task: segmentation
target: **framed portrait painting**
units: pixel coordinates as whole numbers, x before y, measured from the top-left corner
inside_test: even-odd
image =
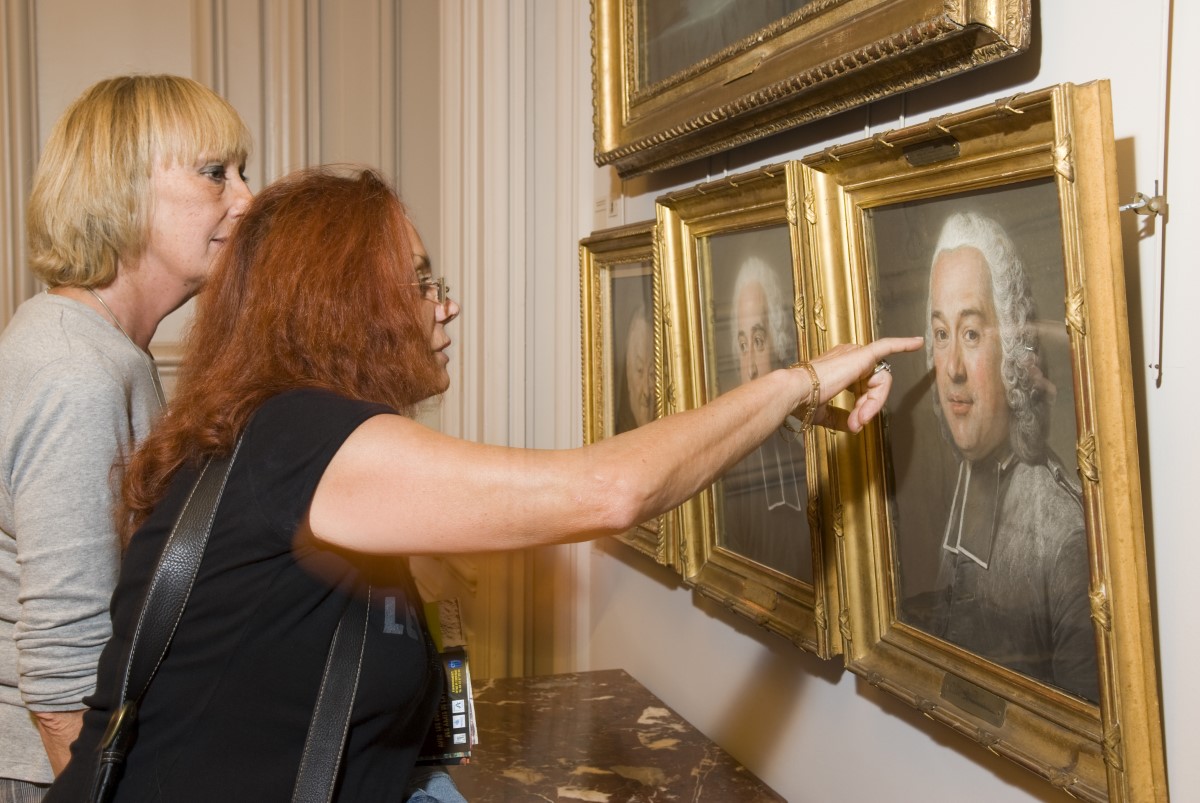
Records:
[[[887,335],[924,335],[925,349],[892,359],[893,388],[880,423],[839,453],[846,556],[847,666],[870,681],[1083,800],[1156,800],[1163,785],[1162,741],[1143,528],[1108,85],[1098,82],[1081,86],[1061,85],[832,148],[804,160],[803,191],[810,207],[812,258],[848,295],[828,316],[835,336],[858,341]]]
[[[662,393],[662,330],[654,260],[655,249],[654,220],[600,231],[580,241],[584,440],[587,444],[641,426],[660,415]],[[643,523],[616,538],[665,565],[675,565],[676,549],[668,533],[670,515]]]
[[[592,0],[596,164],[611,164],[625,177],[697,159],[777,132],[1019,53],[1030,46],[1030,0],[640,0]]]
[[[658,200],[664,291],[667,301],[668,336],[678,353],[673,379],[675,409],[695,407],[761,375],[804,359],[817,344],[818,334],[809,332],[804,311],[810,281],[796,260],[795,222],[790,201],[794,170],[783,164],[667,195]],[[820,455],[827,446],[823,436],[780,429],[682,509],[682,570],[686,581],[708,596],[825,658],[834,653],[837,642],[829,624],[834,598],[831,570],[823,564]]]

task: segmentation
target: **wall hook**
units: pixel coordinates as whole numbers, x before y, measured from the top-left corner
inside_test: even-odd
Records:
[[[1165,197],[1161,195],[1147,196],[1140,192],[1136,192],[1133,201],[1119,206],[1119,211],[1134,211],[1140,215],[1165,215],[1167,208],[1167,203]]]

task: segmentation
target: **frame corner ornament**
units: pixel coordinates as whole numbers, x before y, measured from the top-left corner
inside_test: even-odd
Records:
[[[1084,437],[1080,439],[1076,452],[1078,469],[1081,477],[1093,485],[1098,484],[1100,480],[1100,472],[1097,457],[1098,442],[1095,433],[1089,433]]]
[[[1106,591],[1103,585],[1098,585],[1089,593],[1089,599],[1092,619],[1105,633],[1110,633],[1112,629],[1112,614]]]
[[[1075,177],[1074,156],[1072,138],[1069,134],[1064,134],[1056,143],[1054,149],[1054,156],[1055,172],[1069,182],[1074,182]]]
[[[1066,322],[1069,328],[1075,332],[1080,338],[1087,335],[1087,304],[1083,287],[1077,287],[1068,294],[1066,306]]]
[[[1120,723],[1113,722],[1106,725],[1102,742],[1104,761],[1107,766],[1120,773],[1124,773],[1123,740]]]

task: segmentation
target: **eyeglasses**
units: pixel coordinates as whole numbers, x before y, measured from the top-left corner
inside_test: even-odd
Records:
[[[420,287],[422,293],[427,300],[434,302],[440,305],[445,305],[449,297],[450,289],[443,276],[423,280],[416,283],[409,283]]]

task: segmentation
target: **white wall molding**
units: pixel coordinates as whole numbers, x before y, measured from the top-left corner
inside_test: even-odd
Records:
[[[401,160],[402,123],[400,98],[403,88],[400,70],[401,30],[401,16],[395,2],[378,2],[375,13],[381,68],[379,72],[376,95],[376,106],[379,111],[379,126],[378,137],[381,144],[376,166],[398,183],[401,175]],[[423,76],[411,76],[413,83],[421,81]]]
[[[35,39],[35,15],[32,0],[0,0],[0,156],[0,259],[4,260],[0,273],[0,329],[4,327],[21,302],[36,292],[37,282],[28,268],[24,216],[38,151]]]
[[[225,34],[227,29],[227,3],[223,0],[192,0],[193,66],[192,77],[224,97],[228,97],[228,38]]]
[[[581,68],[578,54],[590,46],[589,16],[578,3],[533,4],[528,40],[539,45],[527,48],[527,76],[532,100],[528,107],[527,216],[524,225],[529,233],[531,276],[526,356],[529,391],[526,413],[530,447],[559,449],[578,446],[582,443],[580,320],[578,241],[586,234],[587,206],[578,200],[591,194],[591,172],[587,163],[591,140],[590,71]],[[574,671],[588,666],[587,631],[589,543],[539,550],[533,567],[533,673]],[[580,116],[581,104],[589,111]]]
[[[587,14],[579,5],[512,0],[445,0],[441,5],[442,255],[462,306],[451,386],[443,405],[443,430],[472,440],[528,448],[567,448],[581,442],[577,243],[581,235],[577,198],[581,197],[580,143],[590,142],[590,112],[581,113],[580,87],[591,86],[579,73],[577,51],[589,40]],[[474,626],[472,650],[480,677],[570,671],[586,661],[585,639],[587,546],[567,546],[476,559],[478,591],[467,616]]]
[[[587,36],[586,15],[576,5],[539,3],[528,0],[448,0],[442,3],[442,255],[464,309],[458,322],[453,382],[444,402],[443,427],[448,432],[481,442],[533,448],[561,448],[579,444],[579,382],[563,383],[563,376],[578,377],[577,202],[580,177],[575,169],[579,132],[577,48]],[[564,547],[481,559],[480,587],[474,619],[478,649],[488,653],[481,677],[573,670],[577,663],[579,589],[576,559],[587,547]]]
[[[319,0],[261,0],[263,72],[263,84],[272,89],[264,96],[263,115],[262,160],[269,178],[279,177],[299,168],[319,163],[321,138],[320,113],[320,37],[319,30],[320,8]]]
[[[440,248],[445,271],[463,310],[451,333],[458,345],[453,354],[451,387],[443,399],[442,428],[449,434],[498,445],[524,445],[523,355],[525,310],[523,237],[514,235],[523,216],[523,122],[524,82],[512,80],[514,70],[521,75],[520,50],[509,38],[515,19],[522,19],[522,5],[506,0],[446,0],[441,3],[441,71],[442,191]],[[526,554],[503,553],[471,560],[478,579],[477,593],[463,603],[472,632],[472,659],[480,678],[525,674]]]
[[[590,111],[581,115],[579,88],[591,85],[579,75],[577,52],[589,40],[587,13],[575,4],[551,4],[522,0],[448,0],[441,4],[442,254],[464,311],[457,323],[453,384],[444,401],[443,430],[472,440],[528,448],[566,448],[581,443],[577,244],[581,234],[577,199],[581,196],[580,143],[590,141]],[[570,671],[586,660],[585,638],[587,546],[569,546],[478,558],[478,592],[467,618],[474,624],[473,661],[481,662],[480,677]]]

